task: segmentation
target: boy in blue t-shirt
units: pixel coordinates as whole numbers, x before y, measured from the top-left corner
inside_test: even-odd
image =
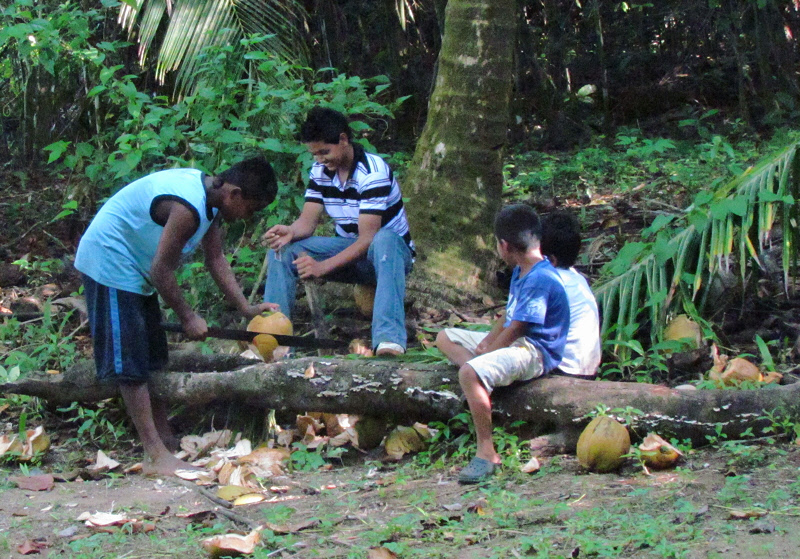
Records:
[[[501,461],[492,441],[491,393],[494,387],[539,378],[557,367],[561,361],[569,325],[569,306],[563,285],[554,268],[540,252],[541,223],[535,211],[527,205],[518,204],[504,207],[494,219],[498,253],[505,262],[514,267],[506,310],[488,334],[458,329],[445,329],[437,335],[436,346],[459,367],[459,380],[469,406],[477,436],[477,454],[461,472],[458,479],[462,483],[478,483],[492,475]]]

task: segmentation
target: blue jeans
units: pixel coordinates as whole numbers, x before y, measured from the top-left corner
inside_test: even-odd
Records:
[[[383,342],[392,342],[406,348],[407,342],[404,307],[405,277],[413,267],[412,254],[404,240],[392,231],[382,228],[374,237],[365,257],[325,276],[324,280],[376,286],[372,325],[372,348]],[[339,253],[355,242],[355,239],[336,237],[312,237],[288,244],[282,248],[279,260],[273,250],[268,251],[268,271],[264,301],[278,304],[284,313],[291,317],[295,301],[298,277],[296,268],[292,263],[302,251],[316,260],[322,261]]]

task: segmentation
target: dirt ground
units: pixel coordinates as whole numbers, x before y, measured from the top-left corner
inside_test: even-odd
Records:
[[[13,478],[26,474],[16,464],[0,464],[0,559],[26,556],[88,558],[205,557],[199,542],[210,536],[262,526],[262,541],[253,557],[367,557],[371,549],[390,549],[400,557],[448,558],[525,557],[643,557],[720,558],[800,557],[800,447],[790,443],[734,442],[690,452],[678,468],[648,475],[632,462],[615,474],[586,474],[571,454],[542,459],[542,469],[533,475],[520,473],[514,460],[485,486],[460,486],[456,474],[469,458],[464,455],[406,459],[397,465],[353,452],[328,470],[300,471],[263,481],[266,501],[227,509],[214,502],[192,484],[173,479],[150,479],[137,474],[108,474],[95,479],[56,481],[50,491],[21,490]],[[779,350],[787,354],[800,329],[793,321],[800,300],[782,301],[766,290],[733,307],[723,303],[715,319],[726,346],[755,354],[754,335],[782,344]],[[15,235],[36,225],[20,210],[13,227],[0,235],[0,256],[8,262],[26,253],[57,259],[72,249],[69,231],[50,232],[50,236]],[[48,432],[57,434],[53,457],[26,473],[59,475],[86,464],[97,449],[69,447],[64,420],[50,420]],[[367,336],[369,322],[333,313],[331,334],[350,338]],[[123,514],[135,522],[102,530],[89,528],[79,516],[98,512]],[[448,319],[447,314],[414,308],[409,314],[419,330],[438,328]],[[653,380],[675,384],[696,378],[697,371],[670,371],[670,378]],[[141,449],[131,454],[120,445],[114,457],[126,466],[141,458]],[[588,237],[613,237],[602,229],[603,214],[595,218]],[[601,250],[582,271],[594,275],[606,259]],[[487,313],[465,313],[455,318],[478,322],[487,319]],[[310,316],[299,317],[300,331],[308,331]],[[30,294],[31,288],[13,288],[17,298]],[[638,231],[643,224],[631,218],[626,226]],[[65,278],[62,296],[76,289]],[[48,241],[53,235],[66,240],[54,246]],[[0,421],[19,425],[0,412]],[[85,352],[88,342],[83,339],[78,349]],[[796,355],[786,365],[797,364]]]
[[[264,481],[266,502],[234,507],[235,520],[190,483],[172,479],[153,479],[134,474],[109,476],[98,480],[57,482],[50,491],[20,490],[10,478],[21,474],[17,469],[0,470],[0,557],[18,558],[27,547],[37,549],[39,557],[203,557],[199,541],[210,535],[235,531],[249,532],[248,524],[265,526],[262,543],[254,557],[367,557],[368,549],[392,545],[400,557],[632,557],[743,558],[800,556],[800,448],[794,445],[738,444],[732,447],[692,451],[677,469],[646,474],[631,462],[615,474],[586,474],[571,454],[543,459],[543,468],[533,475],[506,469],[484,486],[460,486],[455,477],[464,459],[444,458],[437,467],[424,467],[412,458],[396,465],[352,457],[328,470],[293,473]],[[135,531],[131,526],[113,527],[106,532],[88,528],[78,516],[95,512],[122,513],[151,531]]]

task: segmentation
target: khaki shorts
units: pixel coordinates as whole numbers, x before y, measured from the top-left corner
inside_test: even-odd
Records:
[[[473,358],[467,362],[476,372],[484,386],[490,394],[495,387],[509,385],[514,382],[531,380],[543,376],[544,372],[542,359],[540,351],[524,337],[517,340],[509,347],[499,349]],[[477,332],[454,328],[448,328],[443,331],[451,341],[474,353],[478,345],[489,333],[483,332]]]

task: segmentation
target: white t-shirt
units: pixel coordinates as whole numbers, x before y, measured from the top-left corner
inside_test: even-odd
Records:
[[[601,360],[601,347],[598,308],[593,294],[586,279],[573,268],[555,268],[562,280],[569,304],[570,314],[570,325],[561,363],[558,367],[564,374],[579,375],[595,375]]]

